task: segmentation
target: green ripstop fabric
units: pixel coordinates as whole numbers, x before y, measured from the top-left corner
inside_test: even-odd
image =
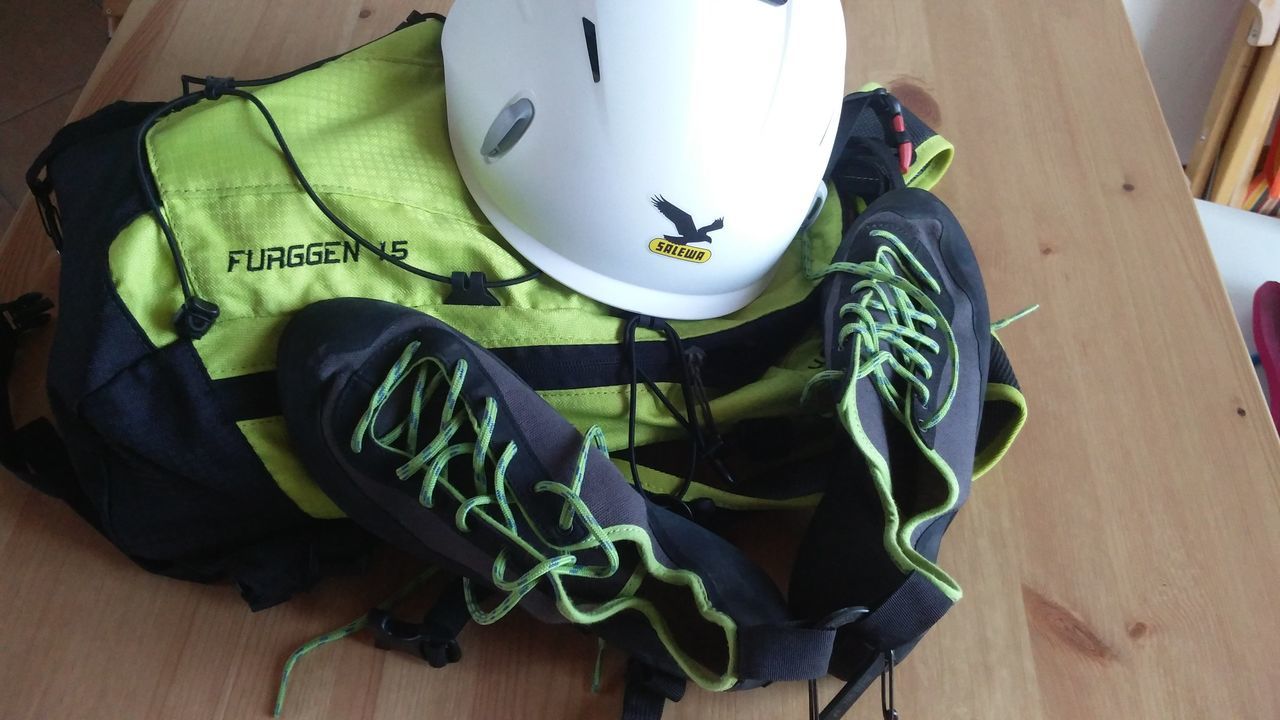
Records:
[[[218,303],[222,315],[207,335],[193,344],[214,380],[272,371],[279,334],[291,315],[313,302],[334,297],[374,297],[429,312],[488,348],[621,343],[624,323],[606,307],[545,278],[496,291],[503,308],[446,305],[449,286],[415,277],[363,250],[323,218],[299,188],[261,116],[246,101],[224,96],[161,119],[147,137],[148,156],[164,212],[175,233],[195,294]],[[339,216],[390,255],[439,274],[483,271],[492,281],[519,276],[530,269],[489,224],[469,196],[455,166],[448,139],[440,39],[443,24],[424,21],[289,79],[250,90],[272,111],[310,183]],[[162,346],[176,341],[171,314],[183,299],[165,242],[154,219],[144,215],[129,225],[111,246],[110,265],[120,296],[153,343]],[[716,320],[671,323],[684,339],[723,331],[802,302],[816,287],[802,270],[803,257],[829,258],[841,240],[841,211],[834,192],[817,221],[786,253],[766,293],[744,310]],[[725,428],[747,418],[788,416],[799,412],[801,393],[821,360],[817,317],[812,332],[759,380],[712,399],[714,418]],[[238,426],[284,492],[306,513],[322,519],[342,514],[309,480],[290,449],[281,417],[242,421]],[[543,392],[552,406],[580,430],[598,424],[611,438],[627,437],[628,389],[627,385]],[[636,446],[683,438],[684,430],[644,387],[639,388]],[[937,136],[919,150],[911,184],[927,189],[939,180],[951,160],[951,145]],[[747,508],[762,506],[750,498],[720,499]],[[642,331],[639,340],[659,340],[658,334]]]

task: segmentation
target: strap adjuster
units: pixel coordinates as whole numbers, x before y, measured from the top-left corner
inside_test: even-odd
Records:
[[[879,88],[874,91],[873,108],[883,124],[887,142],[897,150],[899,159],[899,169],[903,175],[908,174],[915,159],[914,144],[906,128],[905,118],[901,102],[885,88]]]
[[[183,96],[192,95],[192,86],[199,86],[201,95],[205,100],[215,101],[219,99],[229,91],[237,89],[239,86],[235,78],[209,75],[202,78],[185,74],[181,76],[182,92]]]
[[[368,613],[369,627],[375,638],[375,645],[378,649],[399,651],[418,657],[434,668],[442,668],[461,660],[463,651],[455,638],[443,638],[432,635],[425,625],[413,624],[397,619],[385,610],[375,609]]]
[[[482,272],[474,272],[468,273],[454,271],[450,277],[451,292],[444,301],[446,305],[488,306],[493,307],[500,306],[501,302],[490,292],[487,276]]]
[[[49,312],[53,307],[53,302],[41,293],[31,291],[10,302],[0,304],[0,334],[7,336],[16,336],[38,328],[48,323],[50,318]]]

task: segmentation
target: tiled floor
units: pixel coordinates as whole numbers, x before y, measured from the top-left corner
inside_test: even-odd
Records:
[[[66,119],[79,93],[107,44],[106,23],[99,3],[92,0],[0,0],[0,234],[5,229],[26,193],[24,177],[27,166]]]

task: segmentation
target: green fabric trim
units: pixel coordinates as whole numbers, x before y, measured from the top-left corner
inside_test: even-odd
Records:
[[[872,481],[880,500],[885,520],[885,531],[882,539],[884,546],[894,563],[905,572],[912,572],[916,568],[900,547],[897,531],[900,523],[897,504],[892,495],[892,480],[887,461],[867,435],[862,426],[857,408],[857,392],[861,383],[851,381],[838,404],[838,415],[866,462]]]
[[[905,555],[911,562],[916,570],[927,576],[952,602],[958,602],[964,593],[958,583],[940,567],[918,552],[910,541],[919,527],[954,509],[959,501],[959,486],[953,470],[939,454],[925,443],[915,431],[910,433],[918,449],[926,458],[938,473],[946,489],[946,498],[935,507],[917,514],[903,524],[897,538]]]
[[[915,161],[907,177],[908,186],[927,190],[931,190],[938,184],[949,169],[954,159],[955,149],[951,142],[940,135],[933,135],[915,148]]]
[[[882,506],[885,518],[884,547],[897,567],[905,573],[919,572],[926,577],[953,602],[958,601],[963,594],[958,584],[942,569],[918,553],[911,545],[911,532],[922,523],[941,514],[954,505],[958,497],[958,487],[953,474],[937,454],[922,443],[914,432],[910,432],[922,453],[938,470],[947,487],[947,500],[944,505],[916,516],[903,523],[892,493],[892,474],[886,460],[866,434],[861,425],[857,410],[857,390],[861,383],[851,382],[838,404],[839,416],[865,459]]]
[[[164,347],[180,340],[174,330],[173,315],[184,301],[173,262],[165,250],[165,240],[154,220],[148,215],[133,220],[108,247],[108,266],[117,292],[151,343],[157,347]]]
[[[640,527],[627,525],[606,528],[605,533],[611,540],[632,542],[639,549],[643,565],[649,575],[669,585],[686,587],[691,592],[700,617],[723,629],[727,648],[727,669],[722,673],[707,668],[692,657],[680,644],[670,626],[657,607],[650,601],[634,596],[621,596],[587,610],[575,607],[563,587],[556,584],[557,605],[562,615],[572,622],[587,625],[601,622],[627,610],[634,610],[645,616],[661,642],[685,674],[698,685],[710,691],[727,691],[739,682],[735,672],[738,657],[737,626],[729,616],[714,608],[700,577],[691,571],[669,569],[656,560],[647,532]]]
[[[974,476],[975,481],[982,477],[1000,462],[1015,442],[1027,420],[1028,410],[1025,397],[1019,389],[1006,384],[990,383],[986,388],[985,403],[1007,403],[1016,409],[1012,418],[998,433],[994,442],[980,449],[975,461]],[[994,415],[989,412],[984,412],[984,421]]]
[[[237,426],[283,492],[306,514],[317,519],[339,519],[347,516],[312,481],[296,455],[292,452],[284,419],[277,417],[238,422]]]

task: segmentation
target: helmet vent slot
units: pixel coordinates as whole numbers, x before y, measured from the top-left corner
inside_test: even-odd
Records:
[[[594,82],[598,84],[601,80],[601,73],[599,59],[599,54],[597,41],[596,26],[592,21],[584,17],[583,21],[584,35],[591,69]]]
[[[824,181],[819,186],[812,203],[809,211],[800,227],[800,232],[806,231],[815,223],[824,207],[828,196],[828,190]]]
[[[488,131],[483,141],[481,152],[486,159],[491,161],[500,158],[512,149],[527,131],[535,116],[535,109],[532,101],[527,98],[520,98],[510,103],[500,112]]]

